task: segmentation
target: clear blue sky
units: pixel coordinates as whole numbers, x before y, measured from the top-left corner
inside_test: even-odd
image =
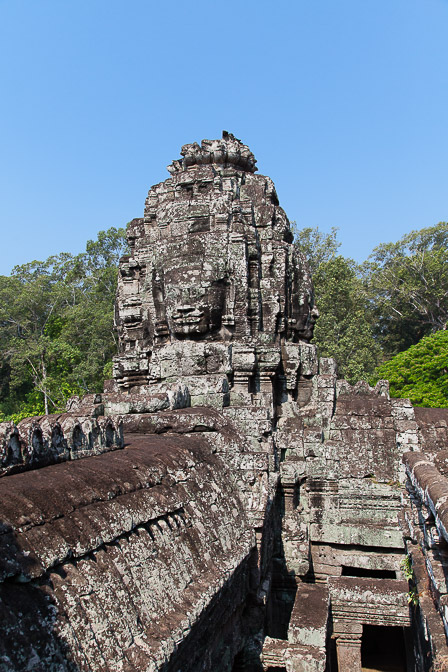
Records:
[[[362,262],[377,243],[396,240],[408,231],[448,220],[448,0],[230,0],[220,3],[209,0],[75,0],[0,0],[0,55],[1,99],[0,190],[1,256],[0,273],[9,274],[13,266],[64,251],[78,253],[99,230],[122,225],[142,213],[148,187],[168,177],[165,166],[178,156],[181,144],[219,136],[225,128],[248,144],[258,160],[259,172],[272,176],[285,212],[301,226],[340,227],[341,252]]]

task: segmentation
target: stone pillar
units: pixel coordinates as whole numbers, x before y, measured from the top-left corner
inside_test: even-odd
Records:
[[[342,620],[334,622],[334,629],[333,636],[336,640],[338,667],[338,672],[361,672],[361,646],[362,632],[363,628],[362,623]]]
[[[284,501],[285,513],[289,513],[295,510],[294,502],[295,496],[295,487],[296,487],[294,482],[283,482]]]
[[[259,390],[257,396],[260,404],[272,409],[273,397],[273,383],[274,377],[278,369],[280,362],[280,355],[279,351],[272,347],[257,346],[256,356],[258,372],[258,382]]]
[[[272,379],[274,374],[271,372],[260,372],[259,376],[260,392],[272,394]]]
[[[255,371],[255,353],[254,348],[242,346],[234,346],[232,355],[234,375],[234,383],[231,392],[231,398],[236,397],[235,401],[240,401],[245,399],[247,404],[251,398],[249,390],[249,382]]]
[[[337,649],[338,671],[341,672],[361,672],[361,637],[357,637],[356,635],[344,635],[338,637],[336,641]]]

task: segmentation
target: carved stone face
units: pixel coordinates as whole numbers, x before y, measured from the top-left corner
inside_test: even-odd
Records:
[[[159,302],[155,302],[158,322],[165,321],[171,334],[178,338],[203,338],[220,330],[225,307],[228,284],[226,265],[226,247],[223,240],[212,249],[207,244],[211,236],[203,235],[194,235],[187,240],[183,237],[181,247],[178,241],[166,241],[158,258],[157,292],[162,295]]]
[[[309,297],[304,297],[304,302],[300,307],[298,314],[298,318],[293,328],[295,332],[295,341],[302,341],[309,342],[313,337],[315,324],[319,316],[318,308],[315,306],[310,307],[310,301]]]
[[[318,313],[314,305],[313,290],[308,266],[294,244],[287,216],[279,205],[274,185],[269,178],[255,174],[255,159],[249,149],[226,132],[221,140],[183,146],[180,158],[169,167],[171,178],[150,188],[145,205],[144,218],[135,220],[129,228],[131,255],[121,261],[116,323],[120,331],[120,353],[116,360],[116,379],[119,385],[130,387],[172,376],[178,365],[173,352],[188,352],[188,341],[200,341],[192,347],[195,352],[212,350],[208,342],[234,344],[232,365],[246,383],[258,368],[263,371],[260,386],[277,370],[282,342],[297,343],[311,341]],[[243,354],[240,364],[236,365],[238,347]]]
[[[290,332],[293,342],[303,341],[308,342],[313,338],[314,327],[319,315],[318,307],[314,305],[314,294],[313,287],[308,267],[302,255],[293,252],[293,265],[294,271],[291,298],[291,314],[289,322]]]

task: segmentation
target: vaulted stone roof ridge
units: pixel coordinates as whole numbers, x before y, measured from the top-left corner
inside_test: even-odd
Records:
[[[200,146],[196,142],[184,145],[181,150],[182,159],[174,160],[167,169],[172,175],[185,170],[193,166],[200,165],[213,164],[224,168],[231,166],[243,171],[252,173],[257,171],[256,164],[256,160],[251,150],[232,134],[224,130],[222,133],[222,139],[213,140],[203,139]]]

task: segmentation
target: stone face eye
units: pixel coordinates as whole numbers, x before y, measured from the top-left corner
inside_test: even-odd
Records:
[[[188,224],[188,231],[191,233],[206,232],[210,231],[210,217],[206,216],[204,217],[196,217],[190,220]]]
[[[197,190],[198,194],[203,195],[204,195],[211,191],[214,182],[210,181],[208,182],[199,182],[197,185]]]

